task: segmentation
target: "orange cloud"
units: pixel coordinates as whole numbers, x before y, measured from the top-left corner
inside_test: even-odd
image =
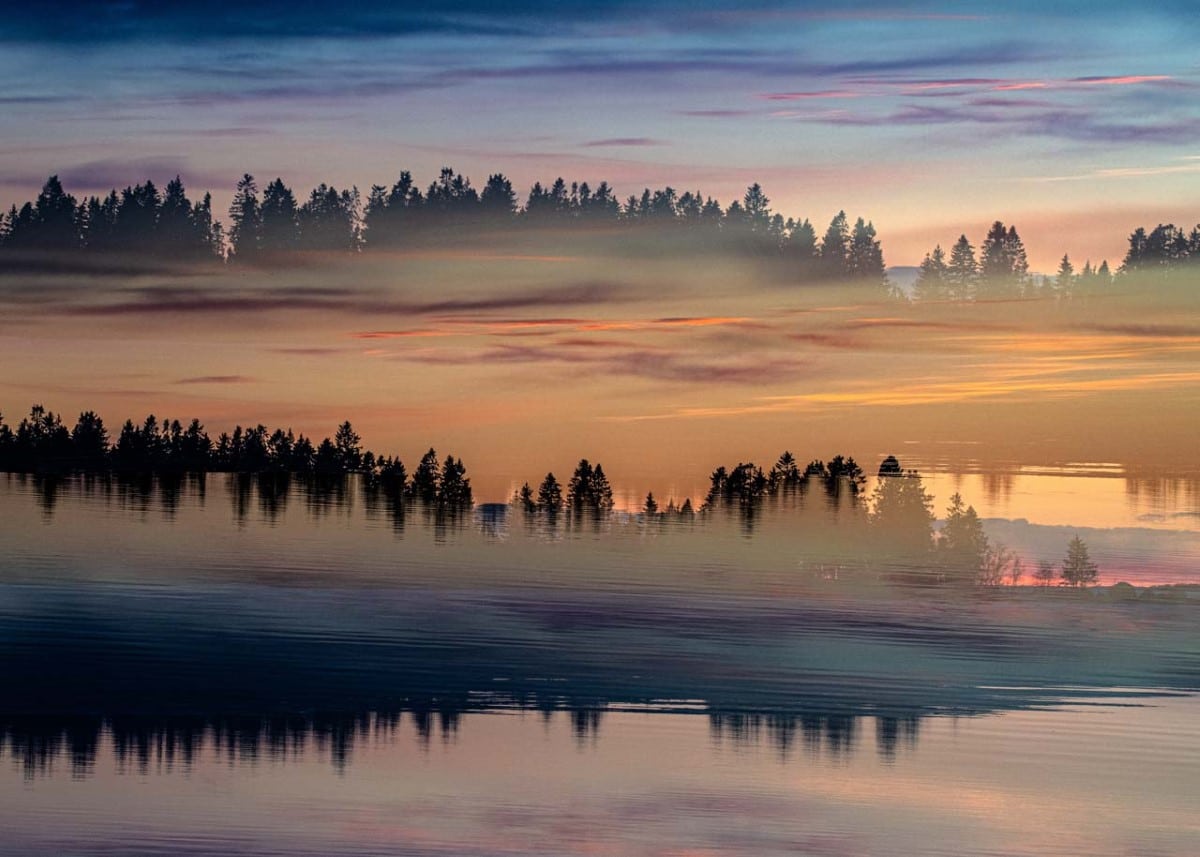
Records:
[[[452,336],[459,335],[453,332],[434,329],[415,329],[411,330],[379,331],[367,331],[350,333],[351,337],[357,339],[390,339],[436,337]]]

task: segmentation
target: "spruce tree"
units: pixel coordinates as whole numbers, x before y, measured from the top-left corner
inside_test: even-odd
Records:
[[[1098,576],[1098,566],[1091,561],[1087,547],[1079,536],[1075,536],[1068,544],[1067,552],[1061,567],[1062,585],[1083,587],[1096,583]]]
[[[230,255],[233,260],[251,261],[257,256],[261,239],[261,212],[256,183],[252,175],[246,173],[238,183],[229,211],[230,231],[229,229]]]
[[[961,235],[952,249],[949,263],[946,273],[948,296],[951,300],[964,301],[974,300],[976,293],[979,272],[975,251],[965,235]]]
[[[949,271],[944,252],[938,244],[933,250],[925,256],[920,266],[914,288],[914,297],[921,301],[934,301],[948,299],[950,291],[948,277]]]

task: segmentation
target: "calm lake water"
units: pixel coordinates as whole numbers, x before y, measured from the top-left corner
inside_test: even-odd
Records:
[[[863,557],[852,526],[833,512],[655,525],[624,515],[601,527],[550,528],[489,507],[455,522],[400,508],[358,485],[282,485],[215,474],[202,481],[128,483],[0,477],[0,667],[6,676],[0,719],[0,852],[7,854],[817,855],[930,854],[1196,855],[1200,845],[1194,798],[1200,778],[1200,601],[1192,588],[1076,593],[1025,586],[972,591],[906,586],[851,570]],[[1084,533],[1106,583],[1200,583],[1193,491],[1142,493],[1104,475],[1031,474],[982,501],[990,534],[1034,559],[1060,558],[1070,534]],[[1040,477],[1047,493],[1075,491],[1083,478],[1111,499],[1075,522],[1054,517],[1063,505],[1020,501]],[[944,508],[942,482],[970,487],[977,475],[931,479]]]

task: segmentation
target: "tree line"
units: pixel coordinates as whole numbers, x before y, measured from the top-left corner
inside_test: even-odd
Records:
[[[522,203],[511,181],[501,173],[491,174],[480,191],[464,175],[447,166],[423,191],[408,170],[390,185],[373,185],[364,201],[357,187],[340,190],[323,182],[302,199],[278,177],[262,187],[250,173],[238,181],[225,225],[213,216],[211,193],[193,203],[178,175],[161,190],[151,181],[80,200],[66,192],[57,176],[50,176],[37,197],[0,215],[0,251],[68,253],[124,253],[171,260],[263,264],[298,251],[354,253],[416,245],[451,234],[457,237],[492,230],[551,228],[665,228],[704,249],[740,252],[780,262],[788,275],[797,280],[856,280],[889,288],[881,243],[871,222],[838,211],[820,237],[813,223],[774,212],[760,183],[750,184],[742,198],[726,205],[698,191],[679,192],[669,186],[620,199],[608,182],[535,182]],[[919,301],[964,301],[1034,297],[1068,298],[1104,292],[1119,275],[1170,274],[1191,268],[1200,258],[1200,224],[1188,232],[1172,223],[1137,229],[1129,235],[1127,252],[1116,273],[1105,260],[1095,267],[1089,259],[1079,271],[1065,253],[1054,276],[1031,275],[1024,245],[1015,227],[996,220],[977,248],[962,234],[948,253],[939,245],[924,256],[911,297]],[[897,288],[888,291],[893,297],[906,298]]]
[[[698,514],[687,497],[678,507],[672,497],[664,509],[649,492],[640,511],[644,521],[692,520],[696,517],[736,512],[748,532],[768,503],[817,514],[809,520],[794,519],[830,537],[829,514],[838,517],[829,557],[834,564],[871,565],[870,554],[883,555],[898,579],[989,585],[1018,582],[1024,574],[1020,558],[1001,544],[990,544],[977,513],[957,493],[952,497],[941,529],[936,531],[932,501],[915,469],[905,471],[893,455],[882,460],[873,494],[865,498],[866,474],[853,457],[837,455],[827,461],[813,459],[803,469],[790,451],[783,452],[769,470],[746,462],[715,468]],[[113,441],[102,419],[93,411],[82,412],[71,429],[57,414],[37,404],[13,429],[0,414],[0,471],[41,473],[104,472],[151,474],[230,472],[239,474],[337,476],[360,474],[371,491],[381,491],[398,504],[413,502],[450,512],[469,511],[475,504],[464,462],[451,455],[442,460],[431,447],[410,475],[401,459],[368,451],[348,420],[317,444],[291,430],[239,426],[213,440],[199,421],[159,420],[152,414],[139,424],[127,419]],[[598,524],[612,516],[615,506],[612,486],[602,465],[582,458],[564,487],[551,471],[542,479],[536,492],[527,481],[515,493],[510,503],[529,520],[540,519],[553,528],[561,517]],[[1096,582],[1097,572],[1081,540],[1075,539],[1062,566],[1062,582],[1082,586]],[[1042,586],[1054,580],[1053,566],[1041,563],[1033,577]],[[806,503],[814,492],[821,502]]]
[[[357,188],[339,189],[322,183],[302,199],[278,177],[263,187],[248,173],[237,183],[226,226],[213,218],[211,194],[193,204],[177,175],[161,192],[152,181],[80,200],[66,192],[57,176],[50,176],[37,198],[0,215],[0,250],[66,253],[132,253],[176,260],[223,260],[232,264],[265,263],[297,251],[352,253],[409,246],[450,234],[460,236],[484,231],[553,228],[664,228],[695,239],[696,246],[760,255],[787,263],[798,278],[859,280],[887,284],[881,244],[872,223],[838,212],[820,237],[810,220],[787,217],[771,209],[770,200],[757,182],[748,187],[742,198],[726,205],[697,191],[678,192],[674,188],[646,189],[621,201],[608,183],[567,182],[561,177],[548,184],[535,183],[522,203],[509,179],[499,173],[490,175],[479,192],[467,177],[447,166],[423,192],[408,170],[390,185],[373,185],[364,201]]]
[[[341,424],[332,437],[316,442],[287,428],[270,431],[262,424],[247,428],[237,425],[231,433],[222,432],[214,441],[197,418],[187,423],[148,416],[139,425],[127,419],[113,441],[101,417],[92,411],[82,412],[71,429],[59,415],[37,404],[14,428],[0,416],[0,471],[44,473],[97,472],[140,473],[196,473],[219,472],[330,476],[359,473],[375,485],[404,498],[450,510],[467,510],[473,506],[472,488],[462,460],[450,455],[441,461],[432,447],[424,455],[411,475],[398,457],[378,455],[361,447],[361,439],[348,420]]]
[[[981,242],[978,253],[965,234],[959,237],[948,255],[939,244],[923,258],[913,290],[913,299],[920,301],[966,301],[1045,297],[1063,299],[1101,294],[1110,289],[1118,277],[1190,273],[1200,262],[1200,224],[1187,233],[1173,224],[1160,224],[1148,233],[1142,226],[1129,235],[1127,252],[1117,272],[1112,272],[1106,259],[1094,267],[1089,259],[1078,272],[1068,254],[1064,254],[1054,276],[1037,276],[1030,273],[1025,247],[1015,227],[996,220]]]

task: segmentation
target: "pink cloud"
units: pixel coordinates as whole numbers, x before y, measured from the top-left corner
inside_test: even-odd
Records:
[[[1043,89],[1048,88],[1049,84],[1042,81],[1025,81],[1023,82],[1015,82],[1002,84],[992,87],[992,91],[1015,91],[1035,89]]]
[[[848,98],[855,98],[860,97],[861,93],[849,90],[823,90],[819,91],[766,93],[756,96],[769,101],[793,101],[819,99]]]
[[[1084,85],[1129,85],[1145,83],[1162,82],[1172,80],[1171,75],[1127,75],[1123,76],[1104,76],[1075,78],[1070,82]]]
[[[998,84],[1004,81],[992,78],[954,78],[950,79],[900,82],[905,89],[917,91],[935,90]]]

